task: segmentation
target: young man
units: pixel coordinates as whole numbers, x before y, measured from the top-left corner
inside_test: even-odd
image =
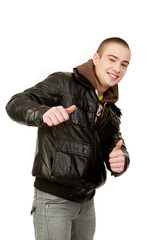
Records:
[[[32,211],[34,219],[35,235],[37,240],[68,240],[72,239],[81,240],[92,240],[95,232],[95,216],[93,199],[96,188],[104,184],[106,179],[106,166],[113,176],[119,176],[126,171],[129,164],[129,156],[119,130],[121,113],[115,104],[118,99],[118,84],[125,74],[131,58],[131,53],[128,45],[123,39],[117,38],[110,38],[103,41],[94,55],[93,59],[75,68],[72,73],[58,72],[54,73],[42,82],[31,88],[12,97],[6,107],[8,113],[11,118],[16,121],[31,126],[38,126],[38,133],[36,151],[32,174],[36,177],[34,185],[35,189],[35,193]]]

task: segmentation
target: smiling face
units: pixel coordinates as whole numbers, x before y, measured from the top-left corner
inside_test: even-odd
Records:
[[[97,84],[99,92],[99,94],[101,94],[106,91],[109,87],[113,87],[115,85],[119,83],[125,74],[130,61],[131,56],[131,52],[130,51],[127,47],[122,45],[118,43],[108,43],[104,48],[101,57],[99,53],[95,53],[93,57],[93,61],[95,69],[95,73],[97,77]]]

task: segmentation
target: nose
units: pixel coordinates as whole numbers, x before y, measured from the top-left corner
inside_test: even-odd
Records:
[[[114,70],[116,73],[120,73],[121,66],[120,63],[116,63],[114,66]]]

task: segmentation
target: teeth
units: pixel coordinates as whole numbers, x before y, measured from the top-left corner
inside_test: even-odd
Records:
[[[115,78],[119,78],[118,77],[110,73],[109,74],[111,77],[117,79]]]

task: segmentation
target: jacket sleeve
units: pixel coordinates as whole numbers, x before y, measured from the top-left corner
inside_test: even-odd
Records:
[[[21,93],[19,93],[13,96],[7,104],[6,106],[6,110],[11,119],[19,123],[24,124],[30,126],[35,126],[39,127],[44,125],[42,118],[42,117],[44,113],[52,107],[60,104],[61,98],[60,92],[60,88],[62,88],[63,76],[63,74],[59,73],[55,73],[51,75],[48,78],[34,86],[28,89]]]

